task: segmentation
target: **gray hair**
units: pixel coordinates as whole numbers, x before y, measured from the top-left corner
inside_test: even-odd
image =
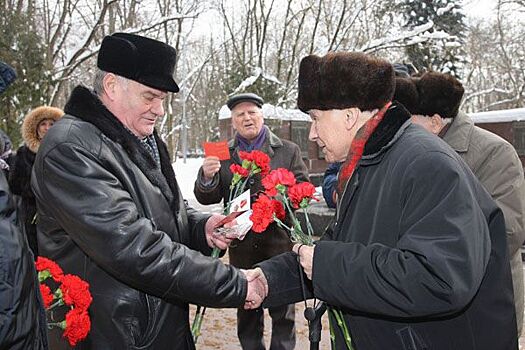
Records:
[[[106,75],[108,72],[101,70],[97,68],[96,70],[94,79],[93,84],[93,89],[96,94],[96,95],[100,97],[104,92],[103,80]],[[129,79],[126,78],[115,74],[115,75],[119,81],[119,82],[123,84],[126,89]]]

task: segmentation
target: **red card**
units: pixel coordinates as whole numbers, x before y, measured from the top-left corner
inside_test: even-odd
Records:
[[[204,142],[203,144],[204,152],[206,157],[213,156],[215,156],[219,158],[219,160],[225,160],[230,159],[230,155],[228,146],[227,141],[222,141],[218,142]]]

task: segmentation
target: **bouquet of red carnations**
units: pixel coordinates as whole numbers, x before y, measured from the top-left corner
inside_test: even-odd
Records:
[[[314,185],[308,182],[297,183],[294,174],[288,170],[283,168],[279,168],[270,172],[267,176],[262,179],[262,183],[265,189],[265,193],[261,194],[253,205],[253,211],[250,219],[253,223],[252,231],[259,233],[265,231],[268,226],[273,222],[288,231],[292,242],[308,245],[313,245],[313,231],[308,214],[308,209],[312,200],[319,201],[315,196],[315,189]],[[302,229],[300,221],[297,218],[294,210],[299,208],[303,209],[307,228],[306,232]],[[287,212],[291,222],[290,226],[285,223],[285,218]]]
[[[89,315],[87,311],[92,301],[92,297],[89,291],[89,284],[75,275],[68,274],[64,275],[62,269],[52,260],[39,256],[36,262],[36,268],[38,272],[38,277],[40,285],[40,290],[46,311],[48,328],[57,327],[63,330],[63,337],[67,339],[70,345],[73,347],[85,338],[90,331],[91,325]],[[57,308],[61,306],[65,306],[69,309],[65,315],[65,319],[61,321],[55,319],[57,312]],[[45,281],[57,286],[53,291]]]
[[[266,177],[262,179],[262,183],[265,189],[265,193],[260,195],[252,207],[253,211],[250,219],[253,223],[252,231],[260,233],[264,232],[269,225],[274,222],[279,226],[287,230],[290,236],[291,242],[312,246],[313,244],[313,229],[309,220],[308,209],[313,199],[319,201],[315,196],[315,189],[314,185],[308,182],[297,183],[294,174],[283,168],[278,168],[269,173]],[[347,348],[352,350],[351,340],[350,335],[342,314],[339,310],[329,307],[329,312],[332,314],[336,324],[341,329]],[[300,222],[297,218],[294,210],[299,208],[303,209],[306,223],[306,233],[303,229]],[[330,330],[332,341],[335,341],[332,322],[330,322]],[[284,222],[287,212],[291,223],[290,227]]]

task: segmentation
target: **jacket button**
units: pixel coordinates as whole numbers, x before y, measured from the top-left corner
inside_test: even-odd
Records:
[[[257,243],[254,243],[253,246],[254,249],[258,249],[258,247],[259,247]]]
[[[253,185],[255,181],[254,180],[253,178],[249,180],[249,184],[252,185]]]

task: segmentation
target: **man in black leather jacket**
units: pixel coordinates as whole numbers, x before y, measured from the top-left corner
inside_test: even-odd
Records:
[[[39,216],[37,235],[41,254],[57,261],[67,273],[77,274],[89,283],[93,299],[89,312],[91,319],[91,332],[80,345],[82,349],[195,349],[188,322],[188,302],[211,307],[258,307],[260,300],[240,270],[205,256],[210,255],[213,247],[225,249],[230,241],[211,232],[223,215],[203,215],[188,207],[181,195],[166,146],[154,130],[156,119],[164,114],[163,101],[168,93],[180,90],[173,79],[175,49],[158,41],[130,34],[116,33],[103,39],[98,58],[98,69],[93,92],[82,86],[75,88],[64,109],[66,114],[48,133],[38,152],[33,169],[32,185],[36,196]],[[49,336],[52,349],[67,347],[59,333],[52,331]]]

